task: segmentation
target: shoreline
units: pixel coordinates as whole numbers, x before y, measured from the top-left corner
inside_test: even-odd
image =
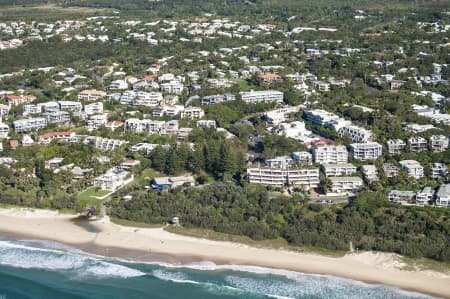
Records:
[[[161,228],[149,228],[127,227],[112,223],[107,217],[90,223],[98,229],[98,232],[89,232],[71,221],[77,215],[66,215],[53,211],[22,208],[0,208],[0,234],[16,238],[25,238],[55,241],[75,247],[89,253],[135,261],[165,263],[180,266],[192,263],[208,261],[220,265],[245,265],[287,270],[309,274],[329,275],[363,282],[371,284],[381,284],[415,292],[446,298],[450,298],[450,273],[444,273],[431,270],[399,270],[404,265],[395,254],[376,252],[365,252],[348,254],[342,257],[333,257],[316,254],[266,248],[253,247],[245,244],[203,239],[174,234],[166,231]]]

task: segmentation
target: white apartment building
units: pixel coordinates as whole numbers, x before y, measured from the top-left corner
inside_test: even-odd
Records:
[[[294,160],[289,156],[280,156],[271,159],[267,159],[265,162],[268,167],[273,168],[287,168],[294,164]]]
[[[174,80],[169,82],[160,84],[160,88],[162,92],[167,93],[179,95],[181,95],[183,92],[184,87],[182,83],[176,80]]]
[[[340,120],[339,116],[324,110],[320,109],[315,109],[313,110],[305,111],[305,116],[306,120],[308,120],[314,123],[322,126],[326,126],[333,123],[337,122]]]
[[[416,194],[412,191],[394,190],[393,190],[388,193],[388,198],[391,202],[398,203],[405,203],[409,202],[413,200]]]
[[[130,131],[138,133],[157,134],[161,133],[164,127],[165,123],[164,121],[156,121],[148,119],[144,119],[142,120],[135,118],[130,118],[132,119],[127,119],[125,122],[124,128],[125,132]]]
[[[137,95],[138,94],[134,91],[132,90],[128,90],[124,92],[123,92],[121,96],[120,97],[120,103],[124,105],[133,105],[135,99]]]
[[[333,176],[337,176],[350,175],[356,173],[357,169],[353,164],[349,163],[343,163],[335,164],[325,163],[327,164],[322,164],[322,168],[324,172],[327,177]]]
[[[344,126],[339,128],[337,132],[340,137],[348,136],[351,138],[352,142],[365,142],[369,141],[372,137],[372,132],[364,128],[354,125],[346,125]]]
[[[365,178],[369,181],[375,181],[379,180],[378,172],[376,166],[374,165],[362,165],[361,170],[361,171]]]
[[[30,104],[28,104],[23,106],[23,110],[22,115],[25,116],[29,115],[30,114],[40,114],[42,111],[42,106],[38,105]]]
[[[422,206],[429,205],[433,200],[434,194],[435,194],[434,190],[430,187],[426,187],[416,194],[416,203]]]
[[[361,186],[363,186],[363,180],[359,177],[330,177],[331,183],[332,181],[331,191],[337,193],[343,193],[354,192],[358,191]]]
[[[0,117],[7,116],[9,114],[10,108],[9,106],[4,104],[0,104]]]
[[[88,104],[84,106],[84,110],[87,115],[89,115],[103,113],[103,103],[101,102],[98,102],[94,103]]]
[[[43,113],[43,116],[47,117],[48,122],[51,123],[62,124],[66,124],[70,122],[70,113],[69,113],[66,111],[51,111]]]
[[[288,118],[289,114],[298,112],[300,110],[300,106],[295,106],[291,107],[287,107],[276,109],[269,111],[263,113],[263,117],[269,124],[278,125],[288,120]]]
[[[293,152],[291,156],[292,156],[293,160],[298,164],[312,165],[313,161],[312,154],[308,152],[304,151],[300,151],[302,152]]]
[[[391,155],[395,155],[400,154],[404,152],[406,147],[406,143],[404,140],[398,139],[391,139],[387,141],[386,146],[387,144],[388,153]]]
[[[156,92],[137,92],[135,97],[134,100],[133,105],[138,106],[156,107],[157,106],[163,101],[163,98],[162,93]]]
[[[181,113],[181,117],[193,120],[196,119],[201,119],[204,115],[204,110],[198,107],[188,107],[184,109],[185,110]]]
[[[94,89],[88,89],[90,90],[85,90],[81,91],[78,95],[78,100],[95,101],[100,99],[106,97],[107,93],[103,91]]]
[[[128,83],[124,80],[116,80],[112,82],[111,83],[108,87],[109,90],[124,90],[128,89]]]
[[[383,163],[382,168],[383,166],[383,171],[385,174],[387,178],[394,177],[398,175],[399,169],[397,166],[391,163]]]
[[[38,130],[46,127],[47,125],[47,119],[42,117],[38,117],[36,118],[30,118],[17,120],[13,122],[13,126],[16,133],[28,132],[34,130]]]
[[[173,117],[181,113],[185,109],[184,106],[180,105],[175,105],[173,106],[165,106],[158,108],[154,109],[152,112],[152,116],[155,117],[162,117],[165,115],[171,117]]]
[[[158,144],[144,143],[139,143],[131,147],[130,151],[133,152],[145,151],[148,154],[152,152],[155,148],[159,146]]]
[[[430,177],[435,179],[437,178],[444,177],[448,174],[448,170],[447,166],[443,163],[430,163]]]
[[[365,143],[352,143],[350,146],[351,151],[353,154],[354,158],[363,161],[370,160],[374,160],[378,158],[382,155],[382,145],[376,142],[367,142]]]
[[[258,91],[254,91],[252,90],[248,92],[240,92],[242,100],[243,101],[247,103],[271,102],[283,103],[284,94],[283,92],[272,90]]]
[[[7,124],[3,123],[0,120],[0,138],[7,138],[9,134],[9,126]]]
[[[228,93],[224,94],[222,94],[212,95],[206,96],[202,98],[202,105],[216,104],[219,103],[225,102],[232,101],[236,100],[236,96],[232,94]]]
[[[345,146],[341,145],[323,145],[313,148],[313,152],[314,162],[322,164],[329,163],[348,163],[348,152]]]
[[[408,142],[410,149],[411,152],[418,152],[427,151],[428,149],[428,143],[426,139],[422,137],[412,137],[408,139]]]
[[[437,193],[436,194],[436,205],[442,207],[449,207],[450,205],[450,184],[445,184],[440,186]]]
[[[414,160],[401,160],[403,161],[399,161],[400,166],[406,171],[408,175],[415,178],[415,179],[419,179],[424,176],[424,169],[422,165],[418,162]]]
[[[446,150],[449,146],[449,140],[446,136],[442,135],[434,135],[430,137],[431,145],[432,150],[435,152],[442,152]]]
[[[269,186],[284,187],[285,185],[292,186],[300,187],[302,186],[307,190],[311,188],[315,188],[320,184],[319,175],[319,168],[281,168],[257,167],[255,168],[247,168],[247,175],[250,183],[255,183],[264,185]]]
[[[49,102],[42,103],[36,104],[40,107],[46,111],[52,111],[59,110],[60,108],[59,102],[51,101]]]
[[[119,148],[123,145],[128,143],[128,142],[123,140],[113,139],[98,137],[93,137],[94,144],[95,148],[102,150],[111,151],[117,150]]]
[[[104,190],[116,191],[119,188],[125,185],[127,182],[132,180],[132,175],[127,171],[121,170],[117,168],[112,168],[105,173],[99,176],[94,179],[94,187],[98,187]]]
[[[81,102],[75,101],[58,101],[59,106],[60,110],[63,110],[77,112],[82,111],[82,107],[83,109]]]
[[[91,131],[99,129],[101,126],[105,126],[108,120],[107,118],[107,114],[94,114],[96,115],[91,115],[87,121],[86,122],[87,129],[91,132]]]
[[[198,120],[196,124],[197,124],[197,127],[216,128],[216,121],[214,120]]]

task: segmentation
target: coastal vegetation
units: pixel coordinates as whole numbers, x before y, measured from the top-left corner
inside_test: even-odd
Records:
[[[239,187],[229,183],[218,183],[200,188],[179,188],[169,191],[159,192],[124,189],[117,193],[116,200],[112,201],[108,212],[114,217],[138,222],[163,224],[175,216],[180,217],[183,226],[203,228],[225,233],[247,236],[255,240],[283,238],[292,246],[313,246],[336,250],[349,250],[350,241],[355,249],[364,250],[374,250],[395,252],[410,257],[425,257],[443,261],[450,261],[449,241],[450,232],[449,211],[445,209],[421,208],[409,208],[387,203],[382,194],[371,192],[364,192],[353,202],[342,205],[320,205],[313,203],[302,204],[301,198],[280,196],[272,196],[262,188],[255,185]],[[120,199],[125,194],[131,194],[134,200],[125,202]]]

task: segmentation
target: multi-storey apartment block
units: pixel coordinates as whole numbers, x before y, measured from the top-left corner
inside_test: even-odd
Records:
[[[382,155],[382,145],[376,142],[367,142],[365,143],[354,143],[350,145],[351,151],[353,154],[354,158],[363,161],[370,160],[374,160],[378,158]]]

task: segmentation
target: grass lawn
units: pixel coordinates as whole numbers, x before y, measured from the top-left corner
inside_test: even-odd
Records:
[[[111,192],[107,190],[101,190],[101,189],[97,191],[95,187],[91,187],[78,194],[78,201],[79,199],[81,205],[84,206],[88,204],[98,204],[99,200],[97,197],[101,197],[106,195]]]

